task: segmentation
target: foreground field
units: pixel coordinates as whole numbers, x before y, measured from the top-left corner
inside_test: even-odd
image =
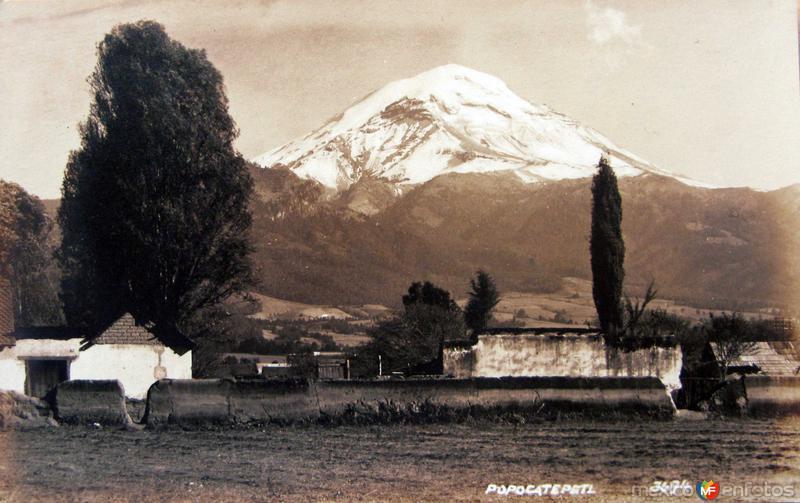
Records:
[[[453,425],[346,427],[271,427],[260,431],[138,432],[69,428],[0,434],[0,501],[270,501],[340,500],[344,501],[501,500],[484,494],[488,484],[594,483],[595,496],[578,496],[581,501],[635,501],[635,486],[649,487],[655,480],[687,479],[694,485],[698,480],[712,478],[723,486],[793,485],[796,497],[748,497],[754,501],[796,501],[800,496],[800,423],[795,420],[714,422],[677,420],[669,422],[579,422],[530,424],[517,426]]]

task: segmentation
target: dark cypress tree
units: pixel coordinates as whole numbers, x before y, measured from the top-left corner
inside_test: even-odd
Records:
[[[64,276],[62,285],[65,314],[69,323],[96,329],[128,310],[142,323],[151,323],[167,332],[183,329],[197,313],[244,289],[252,281],[248,232],[251,222],[248,206],[253,184],[244,159],[232,147],[238,132],[229,113],[222,77],[201,50],[188,49],[170,38],[159,23],[142,21],[115,27],[98,46],[98,62],[89,81],[93,98],[87,120],[80,125],[81,147],[70,155],[63,183],[59,221],[63,234],[59,257]]]
[[[625,249],[621,231],[622,211],[621,197],[618,188],[617,179],[605,156],[600,159],[597,174],[593,177],[592,191],[593,199],[590,247],[593,282],[593,298],[602,330],[606,333],[607,340],[612,343],[617,342],[623,322],[622,301],[622,292],[624,277],[624,259]]]
[[[495,284],[490,275],[482,270],[478,270],[474,279],[470,280],[471,291],[469,293],[469,300],[464,311],[465,321],[467,326],[472,332],[473,339],[481,332],[485,330],[492,317],[492,311],[499,302],[500,298]]]

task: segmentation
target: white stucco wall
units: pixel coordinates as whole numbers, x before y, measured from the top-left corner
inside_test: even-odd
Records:
[[[13,347],[8,347],[0,351],[0,389],[5,390],[15,391],[19,393],[24,393],[25,375],[25,362],[17,359]]]
[[[21,393],[25,392],[26,371],[25,358],[65,358],[73,360],[79,358],[81,338],[67,340],[37,339],[28,339],[18,340],[15,346],[4,348],[0,353],[0,389],[15,391]]]
[[[592,377],[629,376],[642,377],[651,376],[660,378],[669,389],[679,389],[682,358],[680,348],[653,348],[629,352],[608,349],[601,338],[575,334],[553,335],[529,334],[497,334],[480,336],[478,343],[470,348],[444,350],[444,373],[456,377],[554,376]]]
[[[24,393],[26,376],[25,357],[72,358],[69,368],[69,376],[71,380],[86,379],[115,379],[121,382],[128,397],[144,399],[151,384],[160,378],[190,379],[192,362],[191,351],[180,356],[170,349],[159,345],[120,344],[108,345],[95,345],[83,351],[79,351],[81,339],[73,339],[64,341],[52,340],[30,340],[24,339],[18,341],[16,346],[3,349],[0,353],[0,389]]]
[[[148,388],[156,381],[163,378],[188,379],[192,378],[191,367],[191,351],[180,356],[168,348],[158,345],[111,344],[107,345],[96,345],[82,352],[80,356],[70,367],[70,379],[116,379],[121,382],[127,397],[145,399]]]

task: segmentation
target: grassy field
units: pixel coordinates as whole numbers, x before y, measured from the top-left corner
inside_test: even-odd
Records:
[[[521,316],[516,316],[517,321],[529,326],[570,326],[562,322],[554,321],[557,315],[572,321],[572,324],[583,325],[597,316],[593,302],[590,281],[576,278],[564,278],[561,290],[551,293],[501,292],[501,300],[494,312],[495,319],[500,323],[511,321],[520,311],[524,312]],[[258,294],[251,294],[261,303],[261,310],[253,317],[289,319],[350,319],[356,321],[365,317],[386,316],[390,311],[388,307],[377,305],[349,306],[331,306],[313,305],[287,301]],[[657,298],[651,305],[681,316],[693,321],[698,321],[707,317],[711,314],[719,315],[722,310],[691,306],[668,300]],[[749,318],[770,317],[766,312],[753,311],[741,313]],[[462,298],[457,301],[462,306],[467,303],[467,298]],[[630,293],[634,298],[644,293],[635,291]]]
[[[271,427],[258,431],[140,432],[70,428],[0,434],[0,500],[5,501],[380,501],[496,501],[509,499],[484,495],[488,484],[594,483],[595,496],[578,496],[579,501],[637,501],[634,486],[648,487],[656,480],[688,479],[693,486],[698,480],[712,478],[724,487],[790,483],[799,496],[788,498],[728,498],[724,500],[795,501],[800,497],[800,424],[797,420],[765,421],[698,421],[676,420],[667,422],[551,422],[523,425],[454,425],[346,427]],[[684,501],[699,501],[694,495]]]
[[[516,320],[527,326],[571,326],[557,321],[557,317],[569,320],[574,324],[585,326],[585,322],[594,320],[596,316],[590,281],[576,278],[564,278],[561,289],[554,293],[540,294],[516,292],[503,292],[494,314],[499,323],[511,321],[520,310],[524,311],[524,317],[516,316]],[[649,307],[664,309],[669,312],[696,322],[713,315],[719,315],[722,310],[695,307],[664,299],[657,298]],[[769,317],[766,313],[753,311],[741,313],[748,318]],[[644,292],[633,291],[629,294],[634,298],[638,295],[643,296]],[[459,302],[465,304],[466,298]]]
[[[502,292],[500,301],[493,313],[495,326],[511,325],[529,327],[585,327],[597,317],[593,302],[590,281],[576,278],[564,278],[561,289],[553,293]],[[337,306],[314,305],[288,301],[253,293],[261,307],[252,317],[265,319],[300,320],[310,324],[311,330],[330,336],[342,348],[354,348],[369,341],[366,331],[380,319],[390,316],[392,312],[388,307],[379,305]],[[657,298],[650,306],[664,309],[694,322],[707,318],[712,314],[717,315],[723,311],[695,307]],[[343,333],[312,327],[315,322],[334,320],[346,320],[354,331]],[[769,313],[753,311],[741,313],[748,318],[769,317]],[[278,337],[275,333],[265,330],[262,337],[272,339]],[[457,301],[463,307],[467,301],[465,297]],[[303,339],[308,343],[313,343],[314,339]],[[635,296],[644,292],[630,292]]]

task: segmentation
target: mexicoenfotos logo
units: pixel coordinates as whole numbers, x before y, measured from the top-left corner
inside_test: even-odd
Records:
[[[704,480],[697,483],[696,487],[696,491],[699,498],[703,500],[714,500],[719,495],[720,491],[720,484],[711,480]]]

